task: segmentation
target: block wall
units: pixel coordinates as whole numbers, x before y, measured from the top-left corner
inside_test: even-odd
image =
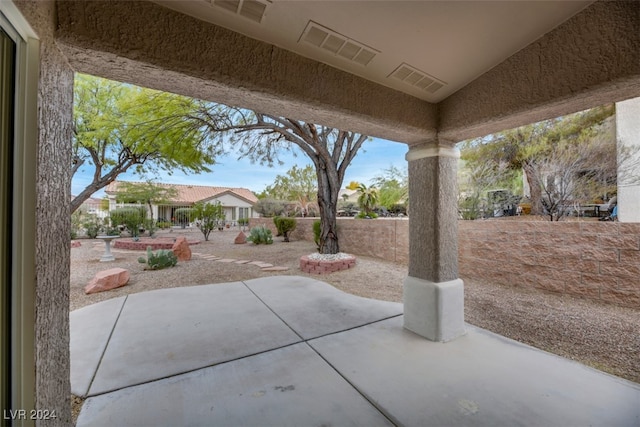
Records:
[[[459,221],[459,264],[461,277],[472,277],[500,284],[531,287],[559,293],[575,295],[625,306],[640,307],[640,223],[594,222],[490,221]]]
[[[531,287],[564,294],[574,295],[625,306],[640,307],[640,223],[516,221],[500,220],[459,221],[458,235],[459,273],[462,278],[473,278],[505,285]],[[338,232],[341,251],[357,255],[369,256],[408,265],[408,219],[395,219],[357,220],[350,218],[338,218]],[[299,219],[292,238],[313,241],[312,224],[316,218]],[[275,227],[271,218],[251,219],[251,226],[263,224],[275,232]]]
[[[338,235],[341,252],[378,258],[403,264],[408,264],[408,249],[409,245],[408,234],[408,219],[379,218],[374,220],[347,218],[338,218]],[[291,235],[291,239],[313,241],[312,223],[319,218],[297,218],[297,227]],[[276,229],[272,218],[250,218],[250,226],[264,225],[272,230],[275,236]]]

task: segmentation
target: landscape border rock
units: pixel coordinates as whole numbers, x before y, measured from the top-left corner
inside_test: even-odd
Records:
[[[117,267],[97,272],[93,278],[84,288],[85,293],[88,294],[106,291],[124,286],[129,282],[130,274],[128,270]]]
[[[192,254],[189,244],[186,238],[181,236],[182,237],[178,237],[171,248],[175,256],[177,257],[178,261],[187,261],[191,260]]]

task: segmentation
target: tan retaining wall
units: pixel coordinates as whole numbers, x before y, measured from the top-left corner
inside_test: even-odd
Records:
[[[458,243],[459,251],[459,271],[462,278],[471,277],[505,285],[528,286],[555,292],[575,295],[626,306],[640,307],[640,223],[590,222],[563,222],[487,220],[483,221],[459,221]],[[374,257],[404,264],[408,264],[408,219],[395,219],[357,220],[350,218],[340,218],[337,223],[341,250],[348,253]],[[292,235],[293,239],[313,240],[312,223],[316,218],[299,219],[297,228]],[[276,231],[271,218],[251,219],[251,226],[263,224]]]
[[[341,252],[378,258],[404,264],[408,264],[408,218],[400,219],[380,218],[373,220],[346,218],[338,218],[338,235]],[[313,241],[312,223],[319,218],[297,218],[297,229],[290,235],[294,239]],[[275,236],[275,226],[272,218],[251,218],[250,223],[251,227],[258,225],[264,225],[271,229]]]
[[[486,221],[459,221],[459,245],[460,275],[488,280],[499,284],[528,286],[561,293],[566,293],[628,306],[640,307],[640,223],[588,222],[572,222],[518,221],[490,220]]]

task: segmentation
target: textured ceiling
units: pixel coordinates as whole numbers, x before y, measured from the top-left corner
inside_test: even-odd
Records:
[[[559,25],[591,3],[592,1],[351,1],[230,0],[161,1],[157,3],[178,11],[277,46],[430,102],[439,102]]]

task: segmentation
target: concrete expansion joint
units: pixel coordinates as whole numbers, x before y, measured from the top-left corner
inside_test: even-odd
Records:
[[[124,298],[112,327],[110,331],[104,347],[102,350],[101,354],[95,369],[91,377],[87,388],[84,397],[90,397],[93,396],[89,393],[105,356],[106,351],[109,344],[110,343],[123,311],[126,304],[128,300],[129,295],[125,295]]]
[[[401,425],[401,423],[375,399],[369,396],[367,392],[357,385],[354,381],[350,380],[348,376],[344,375],[333,363],[307,341],[304,343],[319,357],[340,377],[347,383],[364,399],[370,404],[384,417],[388,420],[390,424],[397,427]],[[378,321],[375,321],[367,324],[377,323]],[[362,326],[359,326],[352,329],[360,328]],[[392,316],[388,318],[397,317],[398,316]],[[387,319],[382,319],[381,321]],[[326,336],[331,334],[327,334]]]

